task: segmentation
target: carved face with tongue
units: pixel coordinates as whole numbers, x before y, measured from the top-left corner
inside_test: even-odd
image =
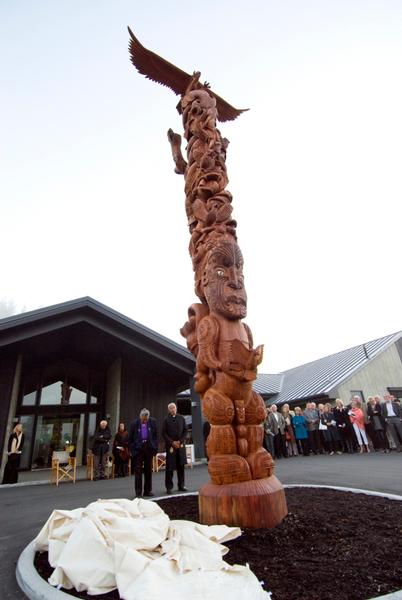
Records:
[[[202,286],[205,298],[208,304],[211,314],[215,313],[231,320],[243,319],[247,313],[247,295],[244,287],[243,266],[243,258],[239,247],[233,237],[227,237],[218,241],[209,250],[204,265],[204,269],[202,277]]]

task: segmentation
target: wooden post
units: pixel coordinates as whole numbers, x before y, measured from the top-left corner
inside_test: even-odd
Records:
[[[201,396],[203,414],[211,426],[207,443],[208,465],[211,482],[200,489],[200,518],[203,523],[217,523],[253,527],[274,527],[288,514],[283,487],[273,474],[272,456],[263,447],[263,424],[266,414],[265,405],[260,395],[253,391],[252,385],[263,356],[263,346],[254,347],[251,329],[242,321],[247,315],[247,297],[244,284],[242,253],[237,242],[236,223],[232,216],[232,195],[227,189],[226,154],[229,142],[217,129],[217,121],[233,120],[243,112],[234,108],[210,89],[209,85],[200,83],[200,71],[190,75],[145,48],[129,29],[131,60],[140,73],[170,88],[182,98],[177,108],[182,115],[184,132],[187,143],[187,162],[181,152],[181,136],[169,129],[168,135],[176,172],[185,176],[185,206],[190,235],[189,249],[195,275],[195,292],[201,302],[189,306],[187,321],[181,330],[189,349],[197,357],[194,390]]]

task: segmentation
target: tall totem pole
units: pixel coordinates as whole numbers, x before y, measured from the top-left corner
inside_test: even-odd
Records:
[[[206,524],[222,523],[244,527],[274,527],[288,514],[283,486],[273,474],[274,464],[271,456],[263,447],[263,423],[266,413],[264,401],[252,388],[263,353],[263,346],[254,349],[251,329],[242,321],[247,311],[247,300],[243,275],[243,257],[237,241],[236,222],[232,217],[232,196],[226,188],[228,180],[225,162],[228,140],[222,137],[216,125],[217,121],[233,120],[243,111],[235,109],[212,91],[207,83],[201,85],[199,72],[189,75],[141,45],[129,28],[131,61],[139,72],[148,78],[171,88],[181,99],[177,108],[183,119],[184,136],[187,141],[187,162],[181,154],[181,136],[170,129],[168,135],[172,150],[176,173],[185,175],[185,204],[190,236],[189,249],[195,275],[195,293],[201,301],[190,306],[187,321],[181,330],[189,348],[196,358],[195,389],[201,397],[203,414],[212,426],[206,445],[209,459],[208,468],[211,481],[202,487],[199,494],[200,520]]]

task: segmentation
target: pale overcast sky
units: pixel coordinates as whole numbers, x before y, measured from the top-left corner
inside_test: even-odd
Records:
[[[236,121],[220,125],[221,133],[230,140],[227,165],[240,246],[244,253],[249,322],[256,344],[265,343],[265,360],[259,372],[276,372],[402,329],[400,232],[402,184],[402,2],[389,0],[254,0],[244,1],[114,0],[3,0],[0,4],[0,113],[0,182],[1,228],[0,296],[32,309],[88,295],[182,344],[179,331],[195,299],[184,204],[183,178],[175,175],[166,133],[169,127],[181,133],[181,120],[175,109],[178,99],[172,92],[139,76],[129,61],[127,25],[131,27],[142,43],[188,72],[198,69],[216,92],[236,107],[251,108]]]

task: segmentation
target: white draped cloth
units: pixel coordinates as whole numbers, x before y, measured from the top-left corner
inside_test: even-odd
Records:
[[[85,507],[72,510],[54,510],[35,540],[36,551],[48,551],[50,564],[54,569],[49,581],[50,585],[81,591],[94,595],[107,593],[117,588],[121,598],[125,600],[165,600],[170,597],[180,600],[222,600],[223,594],[231,600],[268,600],[271,594],[264,591],[259,582],[248,566],[230,565],[221,558],[229,551],[222,543],[236,538],[241,534],[240,529],[223,525],[207,526],[188,521],[171,520],[155,502],[139,499],[113,499],[94,502]]]

